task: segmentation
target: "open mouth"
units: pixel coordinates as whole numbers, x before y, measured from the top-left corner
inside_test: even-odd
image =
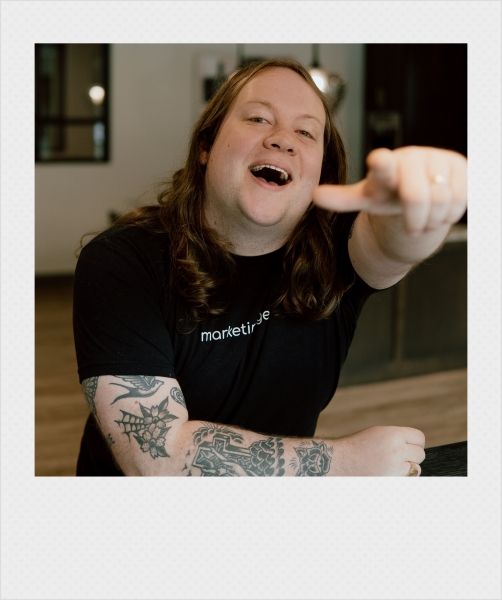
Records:
[[[283,186],[291,181],[291,177],[285,170],[275,166],[271,165],[257,165],[252,167],[251,167],[250,171],[255,178],[260,178],[270,184],[278,186]]]

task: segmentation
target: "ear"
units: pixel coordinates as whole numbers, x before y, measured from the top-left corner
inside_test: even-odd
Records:
[[[205,150],[200,150],[199,153],[199,161],[201,165],[207,165],[209,156],[209,152]]]
[[[201,141],[199,144],[199,161],[201,165],[207,165],[209,158],[209,151],[210,149],[205,141]]]

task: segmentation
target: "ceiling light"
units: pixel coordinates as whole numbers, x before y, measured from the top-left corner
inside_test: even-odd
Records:
[[[312,64],[308,71],[317,86],[325,95],[331,110],[334,111],[338,108],[345,94],[345,90],[346,82],[345,78],[339,75],[328,72],[320,66],[318,55],[319,53],[319,44],[313,44],[313,55]]]

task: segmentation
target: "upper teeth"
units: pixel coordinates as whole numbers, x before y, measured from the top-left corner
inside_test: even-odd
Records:
[[[264,168],[269,168],[277,171],[281,173],[281,179],[286,180],[290,177],[289,176],[288,173],[284,170],[280,168],[273,165],[267,164],[263,165],[257,165],[251,168],[251,171],[258,171]]]

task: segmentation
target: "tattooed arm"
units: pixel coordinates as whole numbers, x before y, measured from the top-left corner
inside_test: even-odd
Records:
[[[92,377],[83,382],[83,389],[90,408],[96,418],[118,464],[126,475],[182,476],[312,476],[355,475],[407,475],[410,461],[421,463],[425,456],[423,434],[417,430],[403,427],[373,427],[348,437],[336,440],[305,439],[263,435],[226,425],[189,420],[186,403],[176,380],[162,377],[121,375]]]

